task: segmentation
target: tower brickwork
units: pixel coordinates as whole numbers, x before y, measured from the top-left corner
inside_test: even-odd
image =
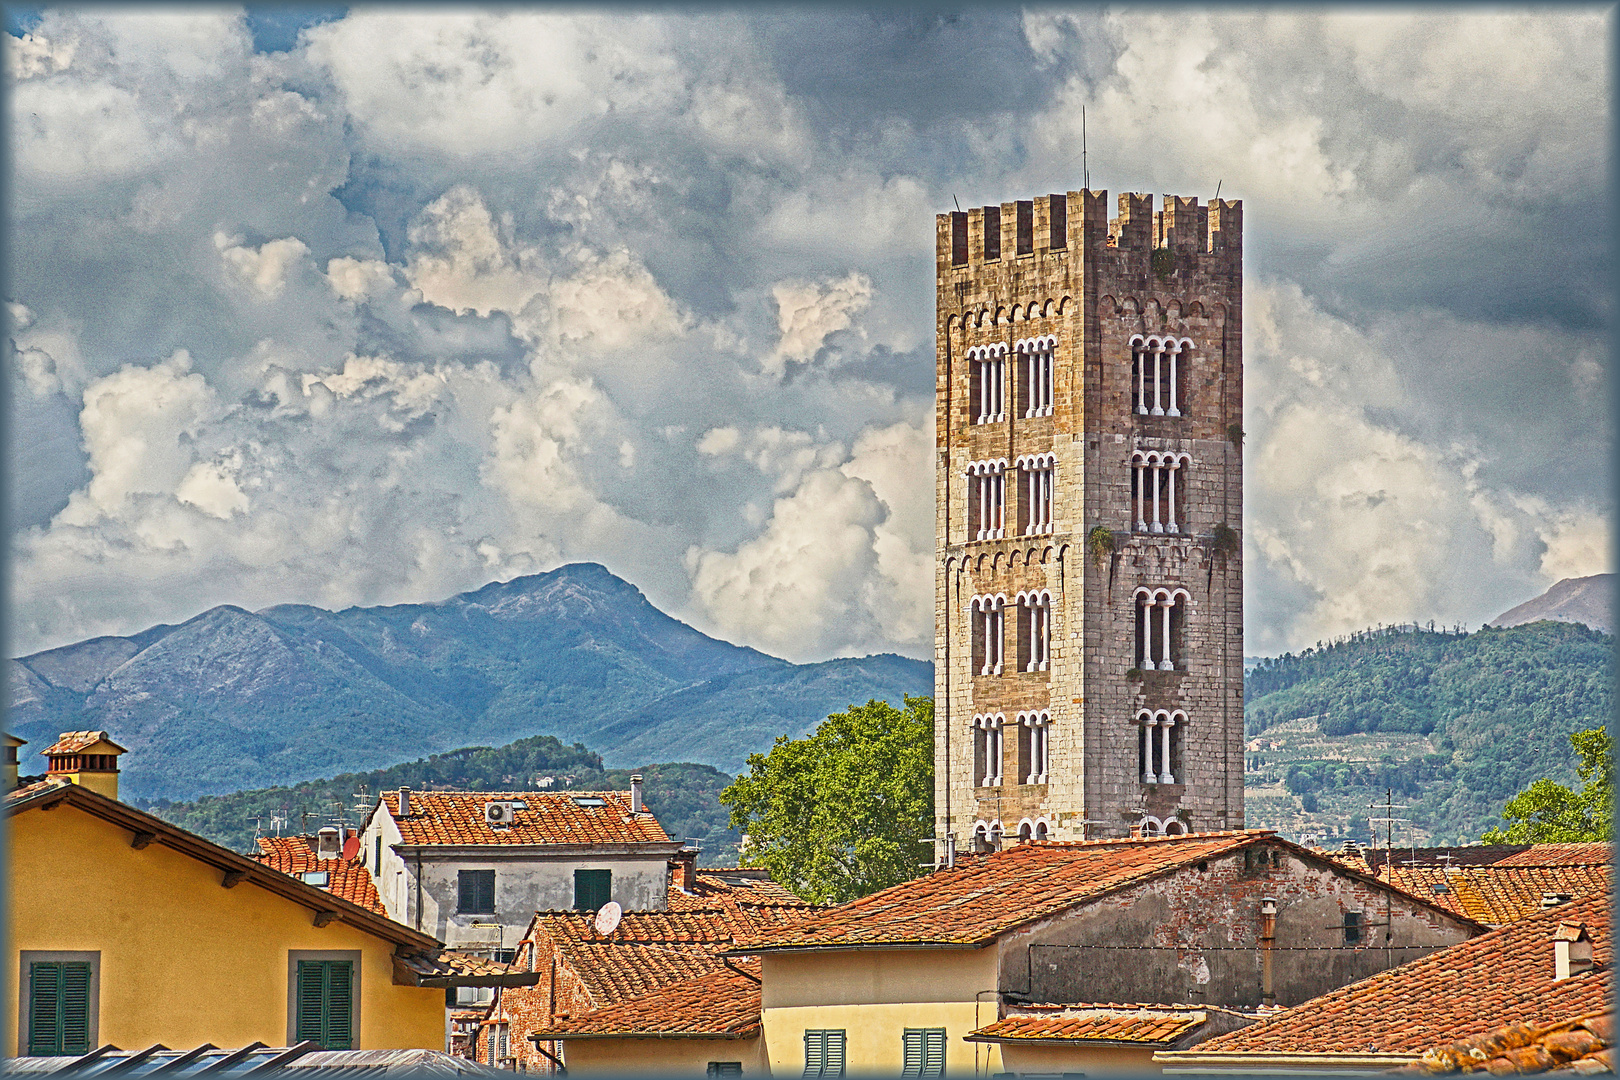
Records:
[[[1156,213],[1151,195],[1121,194],[1111,220],[1105,192],[1073,191],[937,217],[936,528],[936,838],[954,837],[959,848],[1023,836],[1075,840],[1243,827],[1242,600],[1242,202],[1169,197]]]

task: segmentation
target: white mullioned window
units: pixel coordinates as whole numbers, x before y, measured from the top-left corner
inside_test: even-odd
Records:
[[[1003,782],[1004,756],[1005,752],[1004,737],[1005,715],[999,714],[975,714],[971,723],[974,740],[974,786],[989,787],[1000,786]]]
[[[1144,709],[1137,714],[1136,721],[1140,729],[1140,763],[1143,783],[1177,783],[1176,776],[1181,770],[1182,751],[1188,715],[1179,709],[1173,712],[1165,710],[1151,711]]]
[[[1188,472],[1192,460],[1189,454],[1170,451],[1149,451],[1137,450],[1132,453],[1132,510],[1135,532],[1180,534],[1185,531],[1184,512],[1177,516],[1184,506]]]
[[[970,364],[970,413],[975,424],[982,424],[1004,421],[1006,417],[1006,376],[1009,347],[1004,344],[972,347],[966,356]]]
[[[1043,784],[1047,782],[1049,757],[1048,742],[1051,719],[1049,711],[1019,713],[1016,720],[1019,731],[1018,759],[1020,784]]]
[[[1052,633],[1051,619],[1052,599],[1049,590],[1040,590],[1017,594],[1016,599],[1019,610],[1019,640],[1018,659],[1021,670],[1028,672],[1049,671]]]
[[[969,538],[976,540],[1002,539],[1006,536],[1007,461],[1002,459],[971,462],[966,470],[969,488],[968,502],[969,516]]]
[[[1130,398],[1132,409],[1137,415],[1180,417],[1185,400],[1181,388],[1193,346],[1190,339],[1169,337],[1136,335],[1132,337],[1130,344],[1132,359]]]
[[[1020,456],[1014,463],[1019,473],[1020,499],[1020,517],[1023,535],[1051,534],[1054,530],[1055,455],[1050,453]]]
[[[972,596],[970,603],[973,667],[977,675],[1002,675],[1004,659],[1004,623],[1007,598],[1003,595]]]
[[[1023,415],[1027,418],[1053,415],[1053,381],[1056,338],[1049,335],[1014,343],[1013,349],[1019,360],[1024,387],[1023,400],[1024,408]]]
[[[1136,653],[1139,669],[1167,671],[1185,668],[1185,659],[1182,653],[1183,621],[1191,595],[1183,588],[1165,588],[1151,589],[1143,586],[1135,591],[1136,618]]]

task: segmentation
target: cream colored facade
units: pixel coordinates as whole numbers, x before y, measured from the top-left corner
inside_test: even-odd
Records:
[[[954,1075],[986,1075],[1002,1071],[1000,1052],[992,1045],[965,1042],[965,1035],[996,1020],[997,950],[994,946],[976,949],[859,949],[819,952],[766,953],[761,957],[764,1038],[772,1074],[800,1075],[804,1068],[804,1032],[826,1028],[845,1031],[847,1072],[900,1072],[903,1064],[903,1034],[906,1028],[944,1028],[946,1032],[946,1070]]]
[[[396,983],[393,957],[396,945],[418,938],[403,927],[396,941],[338,919],[317,927],[312,909],[244,879],[225,888],[221,868],[147,838],[123,827],[64,802],[51,807],[22,809],[9,816],[10,939],[8,943],[4,1052],[27,1054],[18,1041],[25,953],[70,953],[94,963],[90,1043],[138,1050],[156,1043],[188,1049],[206,1042],[236,1048],[256,1041],[275,1047],[295,1043],[290,1009],[296,959],[354,958],[358,982],[354,1049],[444,1048],[444,990]],[[437,945],[426,937],[417,948]]]
[[[643,1073],[666,1075],[706,1075],[711,1062],[740,1062],[744,1076],[768,1075],[770,1067],[762,1036],[748,1039],[615,1037],[598,1039],[572,1038],[566,1041],[565,1058],[570,1074],[604,1074],[622,1076]]]
[[[1153,1061],[1156,1045],[1132,1046],[1088,1044],[1076,1041],[1063,1045],[1025,1040],[1007,1040],[1000,1044],[1006,1071],[1020,1074],[1031,1073],[1053,1074],[1078,1072],[1093,1076],[1160,1074],[1164,1069]]]

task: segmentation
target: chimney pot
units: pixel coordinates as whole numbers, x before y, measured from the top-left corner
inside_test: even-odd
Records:
[[[343,838],[343,831],[341,827],[328,826],[319,829],[317,834],[316,857],[320,859],[335,859],[340,858]]]
[[[411,812],[410,801],[410,790],[407,786],[399,788],[398,803],[398,808],[399,816],[403,818],[409,816]]]
[[[1584,924],[1563,922],[1553,936],[1555,968],[1554,981],[1562,981],[1591,970],[1593,966],[1591,938]]]
[[[641,774],[633,774],[630,778],[631,812],[637,814],[643,813],[643,803],[642,790],[643,778]]]

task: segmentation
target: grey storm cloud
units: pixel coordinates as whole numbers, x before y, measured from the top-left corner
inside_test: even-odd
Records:
[[[932,655],[932,217],[939,210],[1081,186],[1081,108],[1093,186],[1245,200],[1248,650],[1269,653],[1381,621],[1481,621],[1561,578],[1608,568],[1608,231],[1604,217],[1609,15],[1595,10],[963,10],[926,14],[790,8],[695,15],[598,10],[356,9],[258,52],[251,16],[238,9],[47,10],[26,33],[8,35],[12,153],[13,651],[184,618],[215,603],[341,605],[426,600],[578,558],[605,562],[668,610],[714,633],[799,660],[886,650]]]

